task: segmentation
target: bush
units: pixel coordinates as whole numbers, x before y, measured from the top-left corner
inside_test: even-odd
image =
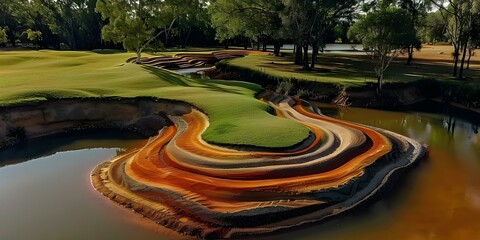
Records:
[[[311,94],[312,94],[312,91],[308,89],[301,87],[299,88],[298,88],[295,95],[300,98],[305,97],[308,99],[309,99]]]
[[[60,43],[60,49],[63,50],[69,50],[70,48],[67,44],[63,43]]]
[[[290,92],[294,86],[294,85],[293,81],[289,80],[279,80],[277,84],[276,91],[276,92],[280,94],[289,95]]]

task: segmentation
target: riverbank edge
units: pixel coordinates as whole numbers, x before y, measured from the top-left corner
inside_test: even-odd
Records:
[[[11,147],[25,140],[61,133],[68,133],[94,129],[116,129],[130,131],[148,137],[155,136],[159,130],[170,123],[166,115],[181,115],[187,113],[188,109],[194,108],[209,116],[203,110],[187,102],[177,100],[163,99],[152,97],[139,97],[129,98],[115,97],[99,98],[94,97],[90,98],[70,98],[48,99],[44,101],[30,102],[1,106],[0,111],[0,149]],[[228,144],[206,141],[210,144],[238,150],[249,150],[279,152],[286,151],[293,151],[313,141],[311,133],[306,138],[293,145],[284,147],[264,147],[252,145]],[[182,108],[175,110],[175,106]]]
[[[293,78],[286,78],[274,76],[261,71],[232,65],[226,61],[222,61],[216,64],[215,69],[203,71],[212,79],[216,79],[239,80],[258,84],[266,89],[274,91],[278,90],[279,83],[284,82],[290,82],[292,85],[287,94],[291,95],[295,95],[306,100],[346,106],[388,110],[395,110],[404,108],[426,100],[432,100],[455,108],[459,108],[480,114],[480,87],[473,87],[466,82],[464,84],[460,83],[444,82],[433,79],[420,79],[416,81],[405,83],[401,82],[397,83],[384,83],[382,95],[378,96],[376,89],[376,84],[368,82],[366,86],[352,86],[346,87],[340,84],[312,81]],[[279,89],[283,91],[286,89]]]

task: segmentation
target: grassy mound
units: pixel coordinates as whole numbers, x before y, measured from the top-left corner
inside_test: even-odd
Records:
[[[308,129],[290,120],[276,118],[267,112],[270,107],[252,97],[262,88],[255,84],[234,81],[202,80],[189,79],[169,72],[138,65],[125,63],[125,59],[134,55],[126,53],[104,54],[100,52],[40,51],[13,51],[0,53],[0,105],[8,105],[34,101],[40,101],[52,98],[93,97],[154,97],[185,101],[190,103],[203,110],[210,117],[210,126],[202,136],[206,141],[223,144],[234,144],[251,145],[265,147],[285,147],[297,144],[308,136]]]

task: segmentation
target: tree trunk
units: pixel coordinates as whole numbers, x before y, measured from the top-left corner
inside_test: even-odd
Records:
[[[297,43],[295,46],[296,51],[295,54],[295,59],[294,64],[298,65],[302,65],[302,58],[303,56],[302,51],[302,47],[301,45]]]
[[[459,46],[457,45],[458,46],[454,46],[454,66],[453,77],[457,77],[458,67],[459,50]]]
[[[311,68],[314,69],[315,67],[316,62],[318,53],[319,52],[319,48],[318,45],[314,44],[313,46],[311,60]]]
[[[265,41],[263,41],[262,44],[262,51],[265,52],[267,51],[267,45]]]
[[[462,79],[463,79],[464,67],[464,65],[466,57],[467,45],[469,44],[465,43],[464,42],[463,53],[460,69],[459,78]]]
[[[467,61],[467,65],[466,69],[469,70],[470,68],[470,64],[471,58],[474,53],[474,51],[470,51],[469,49],[469,56]]]
[[[308,56],[308,51],[309,45],[307,44],[305,44],[303,48],[304,53],[304,57],[303,68],[305,70],[310,70]]]
[[[244,50],[247,50],[248,46],[249,43],[247,42],[249,42],[247,37],[244,37]]]
[[[182,30],[180,26],[180,25],[179,23],[178,35],[180,47],[180,48],[184,47],[182,45]]]
[[[141,51],[139,50],[137,51],[136,52],[136,56],[137,54],[136,60],[136,64],[141,64]]]
[[[407,49],[408,54],[407,65],[411,65],[411,63],[413,59],[413,53],[414,49],[413,46],[409,46]]]
[[[165,46],[163,47],[168,48],[168,34],[165,34]],[[164,31],[167,32],[167,28],[165,27]]]
[[[280,50],[282,47],[282,43],[281,45],[280,41],[276,41],[275,44],[275,46],[273,48],[273,53],[276,55],[274,56],[280,57]]]
[[[377,95],[381,96],[382,95],[382,91],[383,75],[383,71],[381,71],[377,77],[378,83],[377,91]]]
[[[14,35],[13,37],[10,37],[7,31],[7,38],[10,38],[7,40],[10,40],[10,44],[11,43],[13,47],[16,47],[15,39]]]
[[[188,31],[187,35],[183,44],[183,48],[186,48],[188,42],[191,32],[191,27],[189,27],[189,31]]]
[[[73,22],[73,20],[71,20],[70,23],[71,40],[71,45],[70,43],[71,48],[75,50],[76,48],[77,50],[77,44],[75,34],[76,36],[75,31],[76,33],[75,28]]]

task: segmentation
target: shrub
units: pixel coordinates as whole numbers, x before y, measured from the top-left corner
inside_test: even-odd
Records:
[[[68,50],[71,48],[65,43],[60,43],[60,49],[63,50]]]
[[[277,85],[276,92],[280,94],[289,95],[289,94],[292,89],[294,85],[293,81],[289,80],[279,80]]]
[[[309,98],[312,93],[312,91],[308,89],[301,87],[302,88],[298,88],[296,92],[296,96],[300,98],[305,97]]]

